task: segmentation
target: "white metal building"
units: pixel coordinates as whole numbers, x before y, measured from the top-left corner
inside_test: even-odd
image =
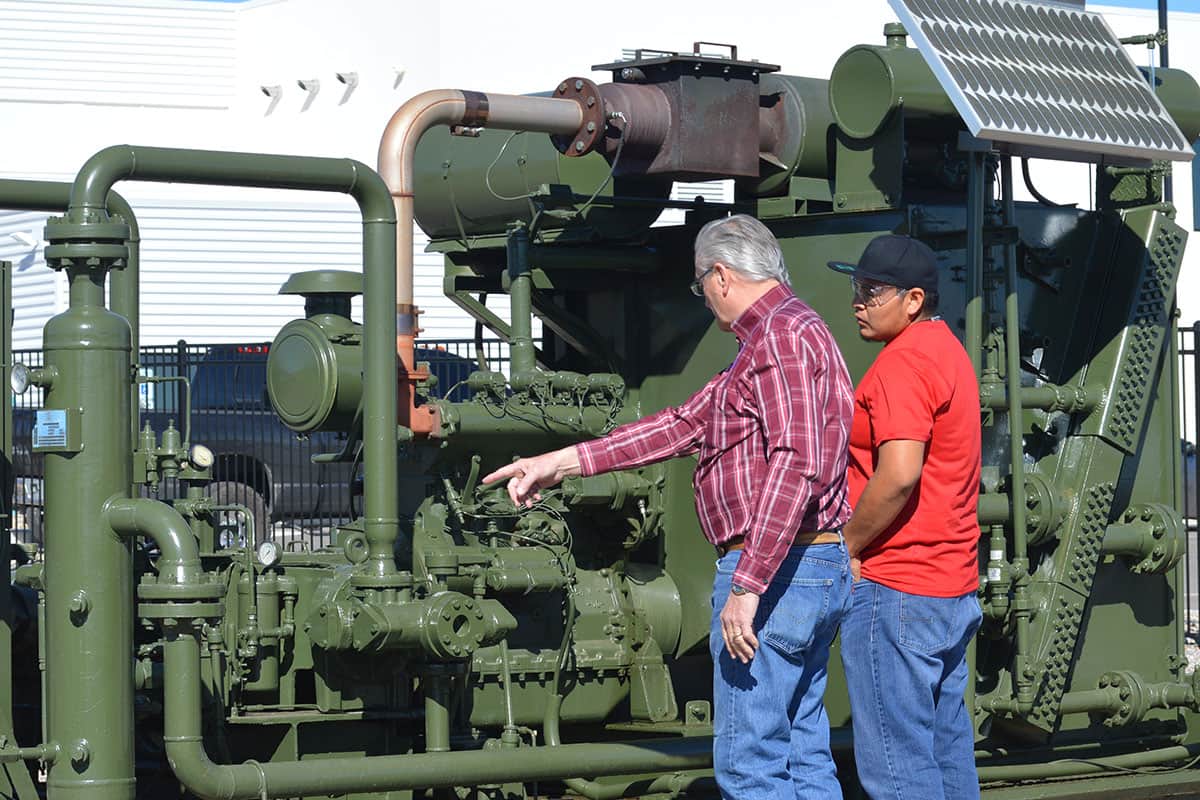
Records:
[[[881,41],[882,24],[894,18],[885,0],[844,0],[836,4],[762,0],[748,13],[732,13],[727,2],[696,0],[684,12],[667,6],[576,15],[559,3],[531,0],[503,4],[480,0],[420,4],[409,0],[73,0],[0,0],[0,177],[69,181],[88,156],[109,144],[128,144],[350,157],[374,166],[379,138],[392,111],[418,91],[444,86],[502,92],[537,92],[636,46],[686,50],[697,40],[736,42],[742,56],[780,64],[786,73],[826,77],[838,55],[854,43]],[[360,269],[359,218],[353,201],[337,195],[129,183],[117,187],[138,213],[143,239],[143,343],[267,340],[301,309],[297,300],[274,295],[287,275],[304,268]],[[38,347],[44,320],[66,307],[64,278],[45,268],[41,250],[43,214],[0,211],[0,259],[14,262],[15,347]],[[418,252],[416,289],[427,337],[469,336],[474,328],[441,294],[441,257]],[[1175,0],[1171,24],[1171,63],[1200,76],[1200,15],[1197,0]],[[1056,200],[1089,204],[1087,166],[1039,165],[1033,170],[1040,189]],[[1102,8],[1118,35],[1150,33],[1157,16],[1145,0],[1120,0],[1146,8]],[[1194,266],[1185,266],[1179,297],[1185,321],[1200,317],[1200,279]],[[1176,199],[1183,225],[1192,228],[1190,169],[1177,166]],[[728,195],[729,185],[676,188],[687,197],[701,190],[714,200]],[[1191,248],[1189,265],[1200,264],[1200,248]]]

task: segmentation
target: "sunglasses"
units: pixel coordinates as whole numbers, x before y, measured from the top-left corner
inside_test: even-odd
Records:
[[[865,282],[858,279],[852,279],[853,303],[868,306],[877,307],[885,304],[895,297],[902,295],[908,291],[891,285]],[[894,296],[884,299],[880,299],[889,289],[895,292]]]

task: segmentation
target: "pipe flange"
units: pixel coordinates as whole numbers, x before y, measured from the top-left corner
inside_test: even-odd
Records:
[[[175,584],[145,583],[138,586],[137,595],[140,600],[151,602],[158,601],[178,602],[218,600],[224,597],[227,588],[222,584]]]
[[[1121,521],[1126,524],[1139,526],[1145,530],[1142,558],[1131,565],[1130,570],[1137,574],[1163,574],[1171,570],[1182,558],[1186,552],[1186,528],[1183,519],[1175,509],[1161,503],[1147,503],[1130,506],[1122,516]]]
[[[128,259],[129,251],[126,242],[130,235],[130,227],[122,221],[90,221],[78,222],[66,217],[54,217],[47,220],[44,235],[49,243],[44,252],[47,265],[55,269],[83,266],[94,269],[109,269]]]
[[[1146,692],[1139,677],[1134,673],[1122,670],[1105,673],[1099,679],[1099,688],[1110,691],[1114,696],[1114,704],[1108,715],[1103,718],[1103,725],[1110,728],[1120,727],[1137,722],[1143,717],[1147,709]]]
[[[582,120],[580,128],[571,136],[551,135],[551,140],[559,151],[568,157],[579,157],[593,152],[605,133],[606,124],[605,113],[605,105],[598,85],[589,79],[578,77],[564,79],[557,87],[553,96],[557,98],[574,100],[579,104],[582,112]]]
[[[1047,478],[1037,473],[1025,473],[1024,478],[1027,514],[1026,520],[1028,543],[1033,546],[1046,542],[1058,531],[1066,512],[1068,505],[1061,500],[1056,490]]]
[[[138,603],[138,617],[151,620],[178,619],[220,619],[224,614],[224,604],[220,602],[154,602],[150,603]]]
[[[44,232],[45,238],[51,243],[109,241],[124,243],[130,236],[130,226],[116,218],[105,221],[92,221],[78,222],[66,217],[51,217],[46,220]]]
[[[432,596],[424,628],[425,650],[439,658],[446,659],[459,659],[471,657],[477,647],[481,646],[488,637],[488,622],[483,611],[474,599],[455,593],[448,592]]]
[[[383,575],[374,575],[367,573],[356,573],[349,579],[349,585],[357,589],[383,590],[394,589],[404,589],[413,587],[413,577],[411,571],[401,570],[396,572]],[[353,548],[356,552],[360,546],[355,543],[360,534],[356,532],[347,537],[347,548],[353,544]],[[363,558],[362,561],[355,562],[352,558],[350,563],[361,563],[367,559]],[[365,543],[365,534],[362,539]]]

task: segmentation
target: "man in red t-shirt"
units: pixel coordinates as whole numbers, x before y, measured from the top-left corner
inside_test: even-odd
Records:
[[[851,608],[841,625],[842,657],[850,697],[857,768],[862,785],[871,799],[917,797],[926,800],[979,797],[971,719],[963,701],[968,677],[965,652],[980,623],[977,506],[982,462],[978,381],[964,348],[937,312],[938,275],[935,255],[925,244],[906,236],[884,235],[871,241],[857,264],[830,262],[830,268],[853,276],[855,317],[862,337],[885,345],[857,388],[849,446],[848,484],[853,513],[843,531],[856,577]]]

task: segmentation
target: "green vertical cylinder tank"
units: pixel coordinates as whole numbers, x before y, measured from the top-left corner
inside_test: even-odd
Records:
[[[46,629],[49,739],[59,745],[59,756],[49,769],[48,792],[54,799],[121,800],[134,797],[132,634],[133,592],[131,541],[117,535],[104,521],[103,507],[110,498],[127,496],[132,479],[129,427],[131,330],[126,319],[104,308],[104,282],[107,269],[120,259],[129,230],[122,224],[71,225],[52,220],[47,227],[46,262],[69,273],[70,309],[48,321],[44,333],[45,361],[50,383],[34,434],[34,450],[44,453],[47,497],[72,498],[72,502],[46,504]],[[112,230],[106,242],[80,241],[85,227]]]

